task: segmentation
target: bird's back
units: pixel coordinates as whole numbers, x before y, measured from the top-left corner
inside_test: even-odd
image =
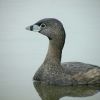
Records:
[[[100,83],[100,67],[94,65],[82,63],[80,62],[65,62],[67,63],[62,63],[62,66],[67,74],[68,74],[73,78],[71,79],[75,81],[72,81],[77,83],[75,84],[91,84]]]

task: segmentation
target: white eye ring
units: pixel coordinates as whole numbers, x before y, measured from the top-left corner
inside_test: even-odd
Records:
[[[40,27],[45,28],[46,26],[46,24],[42,23],[40,26]]]

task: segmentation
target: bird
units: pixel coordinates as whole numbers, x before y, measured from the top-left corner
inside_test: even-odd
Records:
[[[95,65],[85,63],[81,62],[66,62],[62,63],[61,60],[62,56],[62,52],[65,42],[66,37],[66,33],[63,25],[61,21],[55,18],[45,18],[36,22],[36,23],[26,27],[26,30],[33,31],[33,32],[37,32],[47,37],[49,41],[49,44],[47,54],[43,62],[33,77],[33,80],[52,85],[66,86],[67,85],[81,85],[100,84],[100,67]]]

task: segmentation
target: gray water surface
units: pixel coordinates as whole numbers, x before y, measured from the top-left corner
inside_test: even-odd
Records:
[[[39,66],[39,65],[36,60],[34,61],[33,59],[30,55],[30,52],[24,55],[24,53],[20,54],[15,54],[17,53],[12,52],[12,56],[11,54],[5,55],[1,57],[3,58],[2,60],[0,64],[1,64],[0,69],[0,99],[3,100],[38,100],[76,100],[99,100],[100,96],[100,85],[96,86],[51,86],[46,84],[42,84],[38,82],[34,82],[33,83],[32,78],[37,68],[36,69],[33,67]],[[5,56],[5,60],[3,57]],[[33,62],[36,62],[34,64],[33,63]]]
[[[25,30],[25,27],[29,25],[33,24],[37,21],[43,18],[51,17],[56,18],[62,21],[63,24],[66,32],[66,43],[63,50],[62,61],[62,62],[73,61],[77,61],[81,62],[88,63],[100,66],[100,0],[0,0],[0,100],[42,100],[56,100],[99,100],[100,96],[99,87],[92,87],[94,86],[86,87],[70,87],[66,87],[50,86],[38,83],[33,83],[32,78],[36,71],[43,61],[45,57],[47,51],[48,45],[48,39],[38,33],[32,32]]]

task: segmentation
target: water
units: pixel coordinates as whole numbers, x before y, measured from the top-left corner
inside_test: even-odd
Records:
[[[34,82],[33,83],[32,78],[37,69],[37,66],[39,66],[41,62],[41,61],[37,60],[39,55],[35,55],[34,52],[32,56],[32,52],[35,50],[30,51],[30,49],[25,50],[24,52],[14,52],[15,50],[15,48],[13,52],[10,53],[9,48],[7,49],[9,53],[5,54],[3,50],[1,54],[1,58],[2,57],[0,64],[1,64],[0,67],[1,68],[0,73],[0,99],[3,100],[68,100],[66,99],[73,100],[99,100],[100,96],[100,91],[99,93],[100,87],[100,86],[68,86],[64,87],[45,85],[47,84],[42,84],[38,82]],[[12,42],[14,43],[15,47],[17,46],[17,43],[13,40],[9,42],[5,40],[6,44],[10,46]],[[20,49],[16,47],[17,51]],[[20,43],[17,40],[18,44]],[[42,58],[39,59],[43,60]],[[20,44],[22,45],[21,42]],[[39,63],[37,62],[39,61]]]
[[[42,84],[39,82],[31,82],[33,81],[29,78],[31,77],[27,77],[28,74],[27,73],[28,70],[18,71],[17,69],[16,73],[11,71],[6,72],[4,73],[8,75],[3,75],[7,77],[6,78],[2,76],[2,78],[0,78],[0,99],[3,100],[29,100],[27,99],[32,100],[68,100],[66,99],[73,100],[99,100],[100,96],[100,91],[99,93],[100,88],[100,84],[99,86],[65,86],[67,87],[63,86],[51,86],[46,84]],[[9,74],[11,74],[10,76],[9,78]]]
[[[43,100],[60,100],[58,99],[65,100],[61,98],[66,98],[67,100],[70,96],[73,100],[75,98],[80,100],[81,98],[82,100],[82,96],[84,100],[92,98],[90,96],[96,95],[99,91],[100,89],[100,85],[98,86],[53,86],[47,85],[39,82],[35,82],[33,83],[35,87],[35,88],[42,99]]]
[[[38,83],[33,83],[32,78],[38,67],[40,66],[44,59],[46,52],[47,52],[48,42],[47,38],[37,33],[30,32],[25,30],[25,27],[34,23],[42,18],[48,17],[52,17],[60,19],[63,23],[67,34],[66,43],[66,44],[63,51],[63,57],[62,62],[69,61],[79,61],[86,62],[100,66],[100,12],[100,2],[99,0],[93,1],[86,0],[82,1],[78,0],[74,1],[75,0],[66,0],[63,2],[60,0],[44,0],[44,2],[39,0],[0,0],[0,100],[42,100],[56,100],[91,100],[99,100],[100,97],[99,86],[94,86],[96,87],[91,86],[87,87],[88,86],[82,87],[83,86],[75,87],[77,86],[73,87],[70,86],[66,87],[50,86]]]

